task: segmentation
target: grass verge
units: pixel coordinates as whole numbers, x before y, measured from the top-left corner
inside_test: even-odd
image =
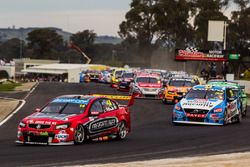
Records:
[[[16,88],[14,87],[21,86],[21,83],[3,83],[5,84],[0,84],[0,91],[12,91]]]

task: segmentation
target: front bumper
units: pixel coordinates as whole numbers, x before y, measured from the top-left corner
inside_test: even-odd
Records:
[[[70,128],[62,130],[58,129],[59,130],[51,129],[47,129],[49,130],[42,129],[26,128],[18,128],[17,136],[17,140],[16,143],[23,144],[30,144],[49,145],[65,145],[74,144],[74,129],[72,128]]]
[[[18,144],[22,144],[37,145],[72,145],[75,143],[72,141],[66,142],[52,143],[50,142],[46,143],[42,142],[23,142],[25,141],[16,140],[16,142],[14,143]]]
[[[213,125],[217,126],[220,125],[224,125],[220,123],[215,123],[205,122],[201,122],[187,121],[173,121],[173,123],[187,124],[191,124],[204,125]]]
[[[171,102],[178,103],[183,97],[183,95],[173,94],[175,95],[170,94],[166,93],[168,94],[165,94],[165,99],[167,102]]]
[[[205,114],[192,114],[186,113],[182,111],[180,111],[174,110],[173,113],[172,117],[172,121],[173,123],[188,124],[192,124],[209,125],[223,125],[224,123],[224,118],[222,113],[218,114],[212,113],[214,112],[209,112]]]

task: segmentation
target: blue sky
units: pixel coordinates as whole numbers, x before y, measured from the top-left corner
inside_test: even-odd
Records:
[[[109,35],[118,36],[119,24],[125,19],[125,15],[129,8],[130,2],[133,0],[0,0],[0,2],[3,1],[0,6],[0,28],[5,28],[15,26],[16,28],[23,27],[57,27],[62,29],[73,33],[87,29],[91,29],[99,35]]]

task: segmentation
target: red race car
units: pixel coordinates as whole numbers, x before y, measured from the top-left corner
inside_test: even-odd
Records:
[[[102,140],[110,138],[124,139],[127,135],[131,128],[130,123],[130,113],[128,107],[133,104],[134,97],[127,96],[105,95],[67,95],[63,96],[57,97],[40,109],[36,109],[36,112],[25,118],[21,121],[18,127],[17,137],[18,139],[15,143],[26,144],[36,144],[57,145],[80,144],[88,140],[94,139],[98,139]],[[113,99],[120,100],[129,100],[129,104],[127,106],[118,104],[119,103]]]

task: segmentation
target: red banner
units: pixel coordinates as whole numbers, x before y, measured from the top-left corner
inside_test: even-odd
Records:
[[[223,51],[199,51],[195,49],[189,50],[191,49],[187,49],[185,50],[178,50],[176,51],[176,55],[175,59],[181,61],[188,61],[186,60],[193,61],[226,61],[226,56],[221,52]]]

